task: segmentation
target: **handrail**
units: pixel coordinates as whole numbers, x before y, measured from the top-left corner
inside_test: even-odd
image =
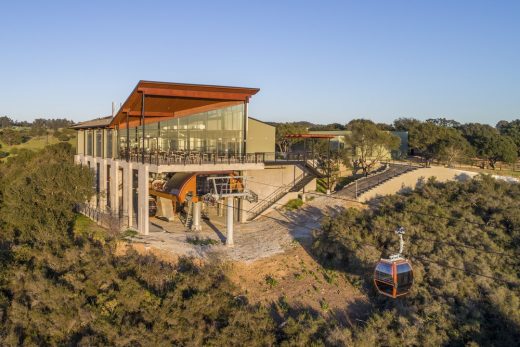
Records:
[[[249,219],[253,219],[257,217],[261,214],[275,202],[279,200],[306,177],[305,173],[301,173],[293,182],[293,184],[287,184],[282,186],[277,189],[256,205],[248,211],[254,215]]]

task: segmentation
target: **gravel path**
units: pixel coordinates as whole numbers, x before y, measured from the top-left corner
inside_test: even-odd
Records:
[[[225,226],[204,224],[201,232],[187,232],[182,224],[178,221],[168,223],[157,220],[154,221],[150,228],[150,234],[146,236],[140,235],[130,239],[132,242],[174,253],[178,255],[205,259],[215,256],[236,261],[250,262],[282,253],[296,242],[305,243],[310,241],[313,229],[318,228],[322,217],[326,215],[332,215],[349,206],[354,206],[355,203],[347,202],[321,195],[308,202],[301,208],[294,211],[276,210],[254,221],[243,224],[235,224],[234,235],[234,247],[228,247],[223,244],[225,237]],[[187,242],[188,239],[196,236],[203,239],[209,238],[217,241],[221,244],[201,246]]]

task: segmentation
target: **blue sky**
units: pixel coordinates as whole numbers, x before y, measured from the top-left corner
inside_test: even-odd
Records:
[[[0,114],[27,120],[39,117],[66,117],[77,121],[110,114],[112,101],[123,102],[139,79],[149,80],[258,87],[262,89],[251,101],[250,114],[265,121],[287,121],[304,120],[321,123],[345,123],[354,118],[367,118],[380,122],[389,122],[398,117],[415,117],[421,119],[443,116],[464,122],[475,121],[494,124],[499,120],[520,118],[520,1],[224,1],[4,1],[0,2]]]

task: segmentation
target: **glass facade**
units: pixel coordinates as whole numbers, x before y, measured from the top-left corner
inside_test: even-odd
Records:
[[[244,126],[244,105],[238,105],[200,113],[189,116],[171,119],[145,125],[144,134],[144,143],[145,153],[162,153],[189,152],[210,153],[224,156],[241,155],[243,150]],[[121,129],[118,134],[118,144],[121,153],[125,153],[128,143],[131,153],[142,152],[143,135],[141,126],[129,128],[129,138],[127,138],[127,129]]]
[[[95,147],[96,151],[96,157],[102,157],[103,141],[103,130],[101,129],[96,129],[95,133],[96,145]]]
[[[94,155],[93,154],[93,130],[86,130],[86,154],[90,156]]]

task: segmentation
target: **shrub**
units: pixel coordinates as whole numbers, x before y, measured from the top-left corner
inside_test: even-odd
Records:
[[[299,208],[303,205],[303,201],[301,199],[297,198],[298,199],[292,199],[287,202],[284,207],[288,210],[295,210]]]

